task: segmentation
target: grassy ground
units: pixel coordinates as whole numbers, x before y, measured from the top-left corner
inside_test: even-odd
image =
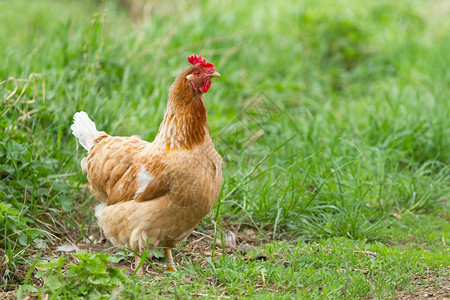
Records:
[[[365,3],[355,0],[288,1],[266,4],[259,1],[185,2],[157,2],[144,5],[139,1],[121,1],[122,5],[90,1],[0,1],[0,115],[0,272],[2,297],[50,294],[54,297],[133,298],[148,296],[240,298],[405,298],[432,294],[438,297],[449,297],[450,187],[450,104],[450,55],[450,7],[446,1],[375,1]],[[223,157],[225,180],[218,204],[189,240],[181,244],[175,255],[180,271],[172,274],[159,271],[164,264],[157,250],[145,277],[136,277],[129,269],[132,253],[112,248],[101,236],[92,213],[96,201],[89,193],[78,163],[85,154],[68,131],[74,111],[86,110],[101,129],[115,135],[139,135],[152,141],[163,116],[170,84],[187,65],[186,56],[199,52],[215,64],[222,77],[214,82],[206,98],[210,128],[216,147]],[[55,248],[72,243],[87,251],[62,255]],[[234,234],[237,244],[230,243]]]

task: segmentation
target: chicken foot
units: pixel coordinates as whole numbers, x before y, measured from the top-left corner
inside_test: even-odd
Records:
[[[172,248],[164,248],[164,252],[167,265],[165,271],[176,271],[176,269],[172,254],[171,249]]]
[[[167,266],[165,269],[165,271],[177,271],[175,265],[172,254],[171,249],[172,248],[164,248],[164,252],[167,265]],[[135,259],[134,268],[136,269],[138,268],[140,263],[141,263],[141,257],[137,254],[135,254]],[[142,267],[137,271],[137,275],[143,275],[143,267]]]

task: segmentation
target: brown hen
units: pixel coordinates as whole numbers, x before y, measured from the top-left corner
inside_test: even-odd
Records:
[[[137,136],[127,137],[116,137],[97,131],[95,124],[84,111],[74,114],[74,124],[70,127],[80,143],[89,153],[81,162],[83,172],[87,172],[91,192],[101,201],[106,201],[96,207],[95,214],[104,233],[113,244],[128,247],[140,254],[147,247],[165,247],[167,270],[176,270],[170,249],[189,236],[198,224],[212,209],[219,195],[222,183],[222,159],[215,149],[210,135],[203,95],[210,87],[212,78],[221,76],[212,65],[196,55],[187,58],[192,65],[177,77],[170,90],[166,113],[154,141],[150,143]],[[137,264],[140,256],[135,256]]]

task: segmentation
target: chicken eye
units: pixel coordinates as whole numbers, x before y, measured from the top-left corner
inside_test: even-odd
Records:
[[[201,73],[198,71],[196,71],[195,74],[198,75]]]

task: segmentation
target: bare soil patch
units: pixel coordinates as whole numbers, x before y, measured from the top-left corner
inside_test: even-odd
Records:
[[[438,278],[437,275],[432,272],[426,276],[417,276],[414,278],[416,290],[412,293],[404,292],[397,296],[396,299],[402,300],[423,299],[430,299],[437,300],[450,299],[450,276]]]

